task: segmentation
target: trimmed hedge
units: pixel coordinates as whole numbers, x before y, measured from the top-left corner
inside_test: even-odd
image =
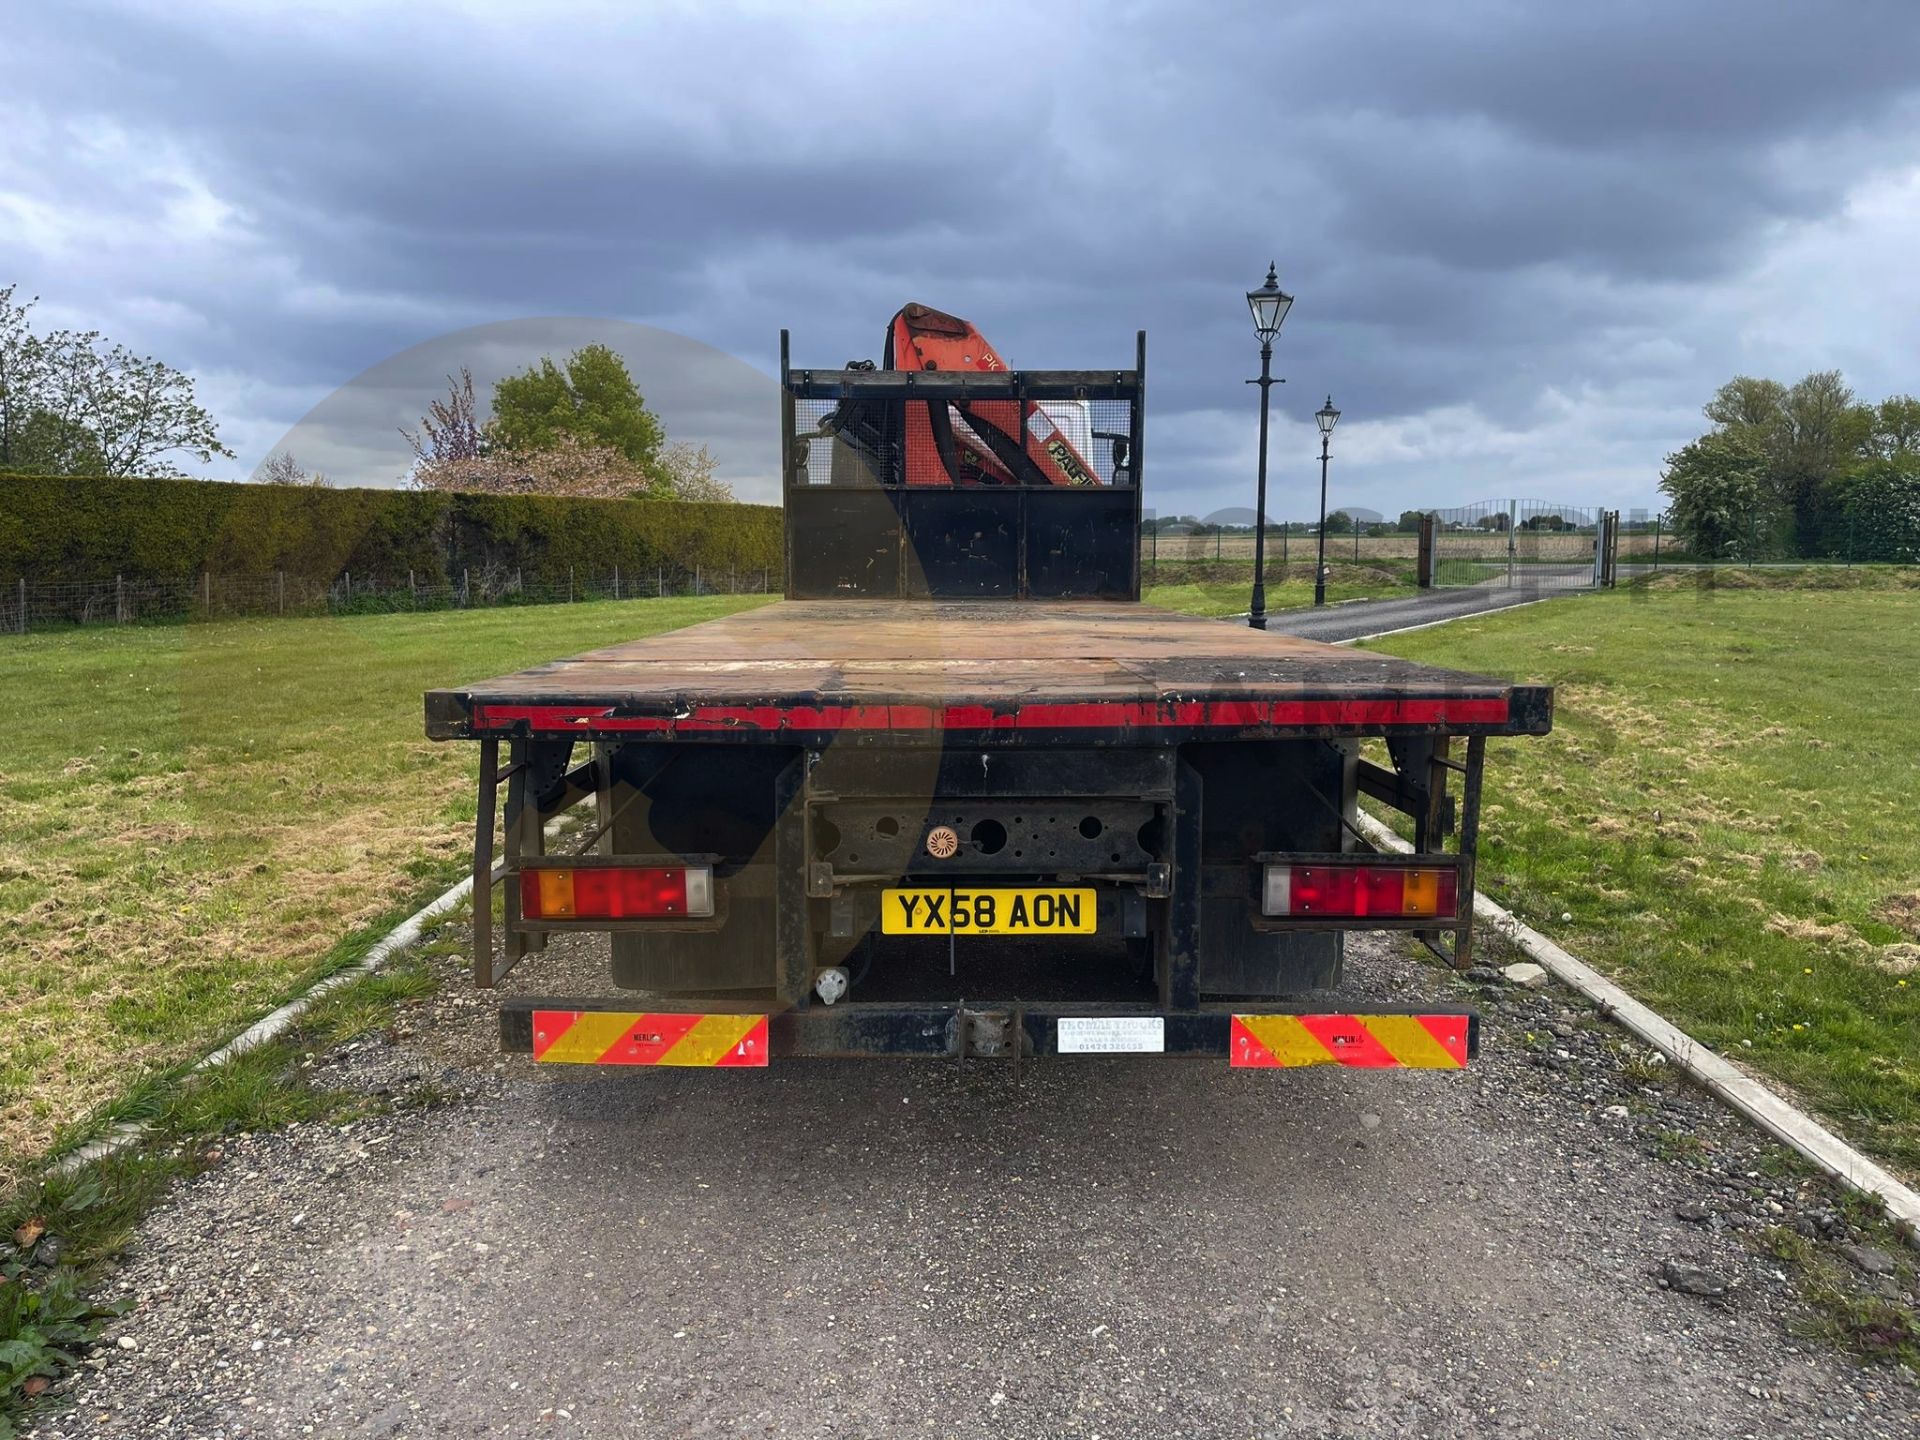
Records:
[[[95,582],[176,579],[208,571],[221,575],[287,575],[330,581],[344,572],[404,582],[410,570],[421,583],[456,583],[463,571],[555,576],[575,567],[583,574],[607,575],[616,566],[639,577],[660,567],[716,572],[768,570],[777,585],[783,567],[782,520],[778,507],[670,501],[604,500],[371,489],[327,489],[171,479],[120,479],[0,474],[0,580]]]

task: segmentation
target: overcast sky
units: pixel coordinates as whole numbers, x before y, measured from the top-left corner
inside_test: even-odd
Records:
[[[1839,367],[1865,396],[1920,389],[1920,4],[1467,3],[855,5],[333,5],[170,4],[14,6],[8,19],[0,165],[0,279],[42,296],[41,321],[94,327],[191,371],[239,458],[207,473],[243,475],[280,444],[350,483],[392,483],[406,460],[397,434],[443,371],[468,362],[482,379],[591,338],[619,344],[675,437],[708,443],[746,496],[770,499],[778,328],[791,327],[797,364],[878,356],[885,321],[908,299],[966,315],[1018,366],[1125,366],[1137,327],[1150,332],[1149,507],[1199,513],[1250,502],[1259,361],[1243,297],[1272,259],[1297,302],[1278,344],[1272,509],[1308,516],[1319,472],[1311,414],[1329,391],[1346,414],[1334,438],[1333,505],[1382,511],[1511,496],[1652,508],[1661,457],[1700,429],[1699,406],[1726,377]]]

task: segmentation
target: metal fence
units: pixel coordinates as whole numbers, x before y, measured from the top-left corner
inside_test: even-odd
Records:
[[[1652,517],[1622,531],[1621,554],[1622,566],[1682,565],[1755,567],[1816,565],[1847,566],[1859,564],[1920,565],[1920,515],[1855,511],[1815,515],[1803,521],[1748,512],[1699,534],[1676,534],[1666,515]]]
[[[1622,510],[1617,529],[1617,566],[1628,573],[1679,565],[1725,566],[1895,564],[1920,564],[1920,520],[1899,526],[1882,517],[1839,513],[1801,527],[1748,513],[1708,537],[1677,533],[1665,513]],[[1437,517],[1435,582],[1444,585],[1590,585],[1599,509],[1538,500],[1499,500],[1429,511]],[[1239,566],[1251,571],[1255,541],[1249,524],[1200,522],[1148,527],[1141,536],[1142,574],[1176,580],[1192,569]],[[1418,557],[1418,535],[1388,522],[1359,520],[1328,530],[1327,563],[1399,568]],[[1269,523],[1266,543],[1267,575],[1314,563],[1317,537],[1311,525]]]
[[[344,574],[329,581],[279,572],[263,575],[218,575],[209,572],[157,580],[112,579],[92,582],[34,582],[20,577],[0,595],[0,633],[21,634],[35,628],[192,619],[385,613],[698,595],[767,593],[780,585],[780,576],[768,570],[718,570],[661,565],[639,573],[617,569],[604,575],[571,570],[559,575],[530,575],[516,569],[469,570],[452,579],[408,575],[403,578]]]
[[[1597,549],[1601,536],[1599,509],[1540,500],[1508,499],[1435,510],[1433,583],[1437,586],[1471,586],[1538,589],[1574,589],[1591,587],[1598,582]]]

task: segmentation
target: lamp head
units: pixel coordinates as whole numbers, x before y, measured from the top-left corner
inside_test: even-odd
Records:
[[[1257,333],[1263,344],[1270,344],[1279,331],[1293,302],[1293,298],[1278,287],[1276,267],[1271,264],[1263,285],[1246,293]]]

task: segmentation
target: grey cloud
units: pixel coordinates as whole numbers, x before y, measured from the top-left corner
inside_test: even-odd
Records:
[[[473,325],[562,312],[650,322],[729,351],[765,374],[781,324],[812,364],[876,354],[885,318],[910,298],[968,314],[1020,365],[1125,364],[1136,325],[1152,331],[1155,482],[1203,507],[1241,497],[1247,477],[1243,425],[1257,359],[1238,295],[1275,258],[1299,301],[1280,344],[1281,404],[1300,419],[1332,388],[1358,427],[1462,410],[1566,438],[1565,397],[1606,430],[1544,459],[1590,482],[1596,454],[1649,498],[1658,458],[1705,391],[1749,359],[1720,296],[1783,227],[1823,221],[1875,170],[1914,165],[1912,54],[1920,9],[1856,5],[1818,15],[1787,5],[1440,6],[1383,2],[1295,6],[973,7],[917,17],[918,29],[821,7],[729,21],[710,13],[470,22],[429,7],[308,22],[259,11],[38,10],[21,22],[20,98],[62,126],[102,117],[174,151],[235,214],[222,249],[88,265],[0,240],[0,279],[16,278],[183,363],[321,393],[385,358]],[[0,170],[0,189],[82,200],[133,236],[166,199],[70,139],[39,174]],[[1385,513],[1482,477],[1439,456],[1370,471]],[[726,397],[705,410],[688,382],[668,420],[701,441],[767,422]],[[378,411],[366,380],[325,419],[330,446]],[[147,297],[184,305],[191,325],[138,320]]]

